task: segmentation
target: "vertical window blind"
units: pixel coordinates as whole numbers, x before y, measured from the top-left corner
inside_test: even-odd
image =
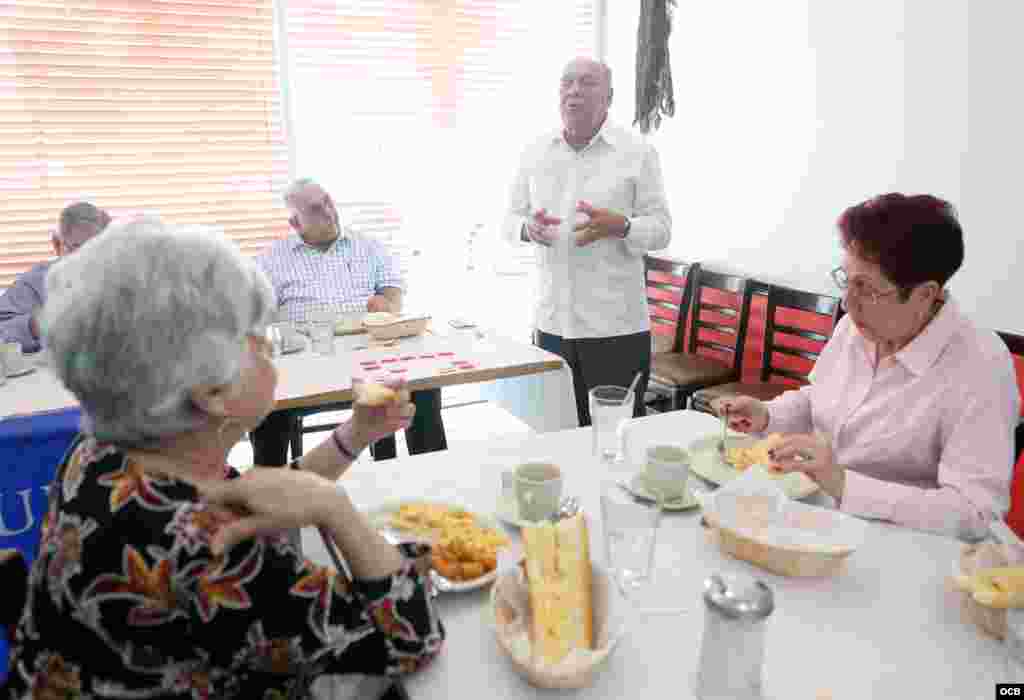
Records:
[[[487,242],[495,239],[519,156],[527,143],[559,125],[558,82],[563,64],[575,55],[595,56],[598,29],[597,0],[534,1],[530,0],[289,0],[287,5],[288,69],[297,176],[315,177],[331,191],[349,225],[395,246],[413,280],[411,293],[423,295],[427,287],[462,286],[471,255],[487,256]],[[429,270],[429,284],[416,284],[417,268]]]
[[[0,287],[9,285],[17,274],[50,255],[48,230],[54,229],[61,208],[83,198],[117,215],[150,210],[175,223],[200,223],[218,227],[250,253],[260,249],[287,226],[280,195],[288,176],[288,154],[274,37],[275,13],[272,0],[5,0],[0,3],[0,209]]]

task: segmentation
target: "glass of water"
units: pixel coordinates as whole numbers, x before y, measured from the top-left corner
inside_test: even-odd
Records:
[[[654,552],[662,509],[658,502],[636,500],[617,483],[609,482],[602,485],[601,500],[601,510],[605,549],[605,562],[623,597],[636,604],[638,595],[651,583]]]
[[[595,387],[589,391],[589,407],[591,416],[593,435],[593,452],[602,462],[609,463],[623,462],[626,458],[625,433],[625,425],[633,417],[635,395],[625,387],[604,385]]]
[[[327,309],[320,309],[311,313],[308,318],[311,342],[314,352],[321,355],[335,355],[334,337],[336,313]]]

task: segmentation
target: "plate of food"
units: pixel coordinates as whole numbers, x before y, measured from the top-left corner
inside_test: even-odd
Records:
[[[688,447],[691,457],[691,472],[715,484],[722,485],[737,477],[751,466],[758,464],[766,467],[766,471],[778,480],[780,487],[790,499],[800,499],[808,497],[818,491],[819,486],[802,472],[780,473],[767,469],[770,461],[768,451],[782,439],[780,434],[772,434],[763,439],[742,435],[731,435],[726,438],[726,452],[724,456],[717,450],[721,436],[717,434],[693,441]]]
[[[433,546],[432,566],[438,580],[438,589],[443,592],[459,592],[475,590],[487,586],[497,578],[497,551],[511,543],[496,521],[451,503],[423,500],[403,500],[386,503],[369,513],[370,522],[384,533],[430,542]]]

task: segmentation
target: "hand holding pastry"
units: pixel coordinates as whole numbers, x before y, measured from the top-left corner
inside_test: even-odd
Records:
[[[411,402],[411,396],[403,380],[383,384],[368,383],[354,378],[353,387],[356,399],[353,405],[352,430],[353,439],[356,443],[353,447],[359,449],[408,427],[415,412],[415,407]]]

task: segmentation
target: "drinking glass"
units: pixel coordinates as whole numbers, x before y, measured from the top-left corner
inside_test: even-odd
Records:
[[[624,598],[635,601],[636,597],[651,581],[654,552],[662,508],[660,503],[636,500],[614,481],[602,485],[601,500],[601,510],[605,549],[605,560],[609,571]]]
[[[279,357],[283,354],[284,346],[284,335],[278,324],[270,324],[266,330],[266,337],[270,344],[272,349],[272,353],[274,357]]]
[[[589,404],[593,435],[593,452],[602,462],[609,463],[623,462],[626,458],[625,425],[633,416],[635,395],[625,387],[603,385],[592,388],[589,393]]]
[[[329,310],[318,310],[309,315],[309,331],[313,349],[317,354],[329,356],[335,354],[334,334],[335,318],[335,313]]]

